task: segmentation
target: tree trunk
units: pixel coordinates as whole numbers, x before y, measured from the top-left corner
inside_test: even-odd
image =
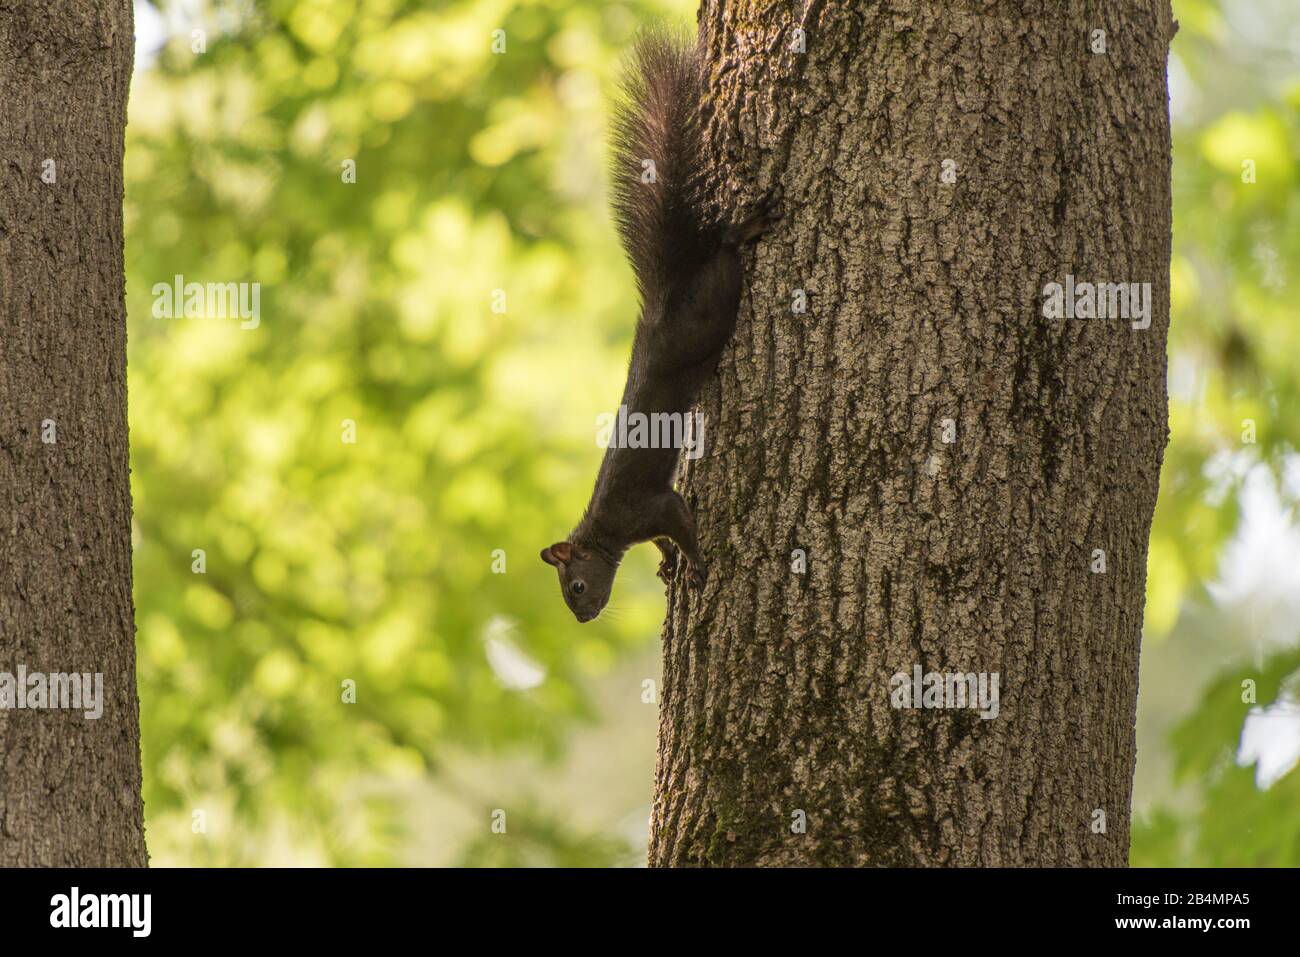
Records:
[[[793,21],[785,4],[707,0],[701,15],[716,108],[709,148],[732,169],[731,186],[749,193],[780,182],[787,215],[747,262],[748,287],[734,342],[701,399],[710,443],[683,479],[711,572],[703,596],[674,585],[664,634],[663,693],[650,857],[653,865],[1120,865],[1127,863],[1138,666],[1149,532],[1167,435],[1166,358],[1171,210],[1166,54],[1174,29],[1168,0],[1042,6],[990,0],[977,15],[968,4],[805,2]],[[1044,318],[1045,287],[1076,281],[1150,283],[1150,327],[1119,319]],[[915,670],[998,675],[1001,707],[988,721],[973,708],[896,708]]]
[[[130,0],[0,0],[0,674],[85,673],[92,694],[95,673],[102,673],[102,717],[87,717],[87,708],[42,708],[33,683],[23,696],[32,709],[0,711],[0,866],[145,866],[133,617],[126,395],[122,201],[125,110],[134,52]]]

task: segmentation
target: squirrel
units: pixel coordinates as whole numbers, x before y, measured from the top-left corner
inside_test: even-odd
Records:
[[[704,58],[698,44],[663,29],[643,33],[635,43],[612,124],[612,206],[621,240],[634,271],[641,305],[622,404],[629,413],[688,413],[704,380],[715,372],[718,360],[735,327],[742,281],[741,246],[757,239],[780,216],[778,195],[770,190],[738,216],[728,217],[708,201],[703,143]],[[674,545],[687,557],[686,580],[694,588],[702,587],[707,573],[690,509],[673,485],[680,449],[618,447],[610,440],[583,518],[566,539],[541,550],[541,559],[557,568],[564,601],[580,623],[595,619],[608,602],[620,561],[631,545],[652,540],[662,553],[659,575],[667,584],[677,567]]]

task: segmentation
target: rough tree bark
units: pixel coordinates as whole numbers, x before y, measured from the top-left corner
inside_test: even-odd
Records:
[[[147,863],[143,830],[130,545],[130,501],[126,408],[122,199],[125,110],[134,54],[131,0],[0,0],[0,671],[103,673],[103,715],[95,720],[73,710],[0,710],[0,865],[141,866]]]
[[[727,156],[733,187],[750,194],[778,181],[785,190],[786,219],[750,259],[737,336],[701,401],[712,442],[684,479],[711,571],[703,597],[674,586],[664,633],[663,690],[650,860],[655,865],[1123,865],[1127,862],[1138,667],[1148,537],[1167,432],[1166,365],[1171,208],[1166,55],[1175,28],[1167,0],[1065,4],[984,0],[978,3],[706,0],[701,16],[717,110],[709,132],[714,156]],[[907,710],[891,707],[891,675],[926,671],[1000,674],[1000,715],[985,721],[970,710]],[[1081,280],[1151,283],[1150,328],[1115,319],[1044,319],[1044,286],[1070,274]],[[807,573],[791,571],[796,548],[807,551]],[[796,290],[807,291],[807,312],[795,312]]]

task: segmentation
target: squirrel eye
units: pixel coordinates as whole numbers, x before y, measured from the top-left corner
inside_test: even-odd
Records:
[[[572,583],[571,588],[572,592],[576,595],[582,594],[585,590],[585,583],[581,580],[577,580]]]

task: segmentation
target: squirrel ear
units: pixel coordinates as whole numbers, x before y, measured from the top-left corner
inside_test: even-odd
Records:
[[[542,550],[541,555],[542,560],[557,567],[571,560],[571,543],[565,541],[556,543],[549,547]]]

